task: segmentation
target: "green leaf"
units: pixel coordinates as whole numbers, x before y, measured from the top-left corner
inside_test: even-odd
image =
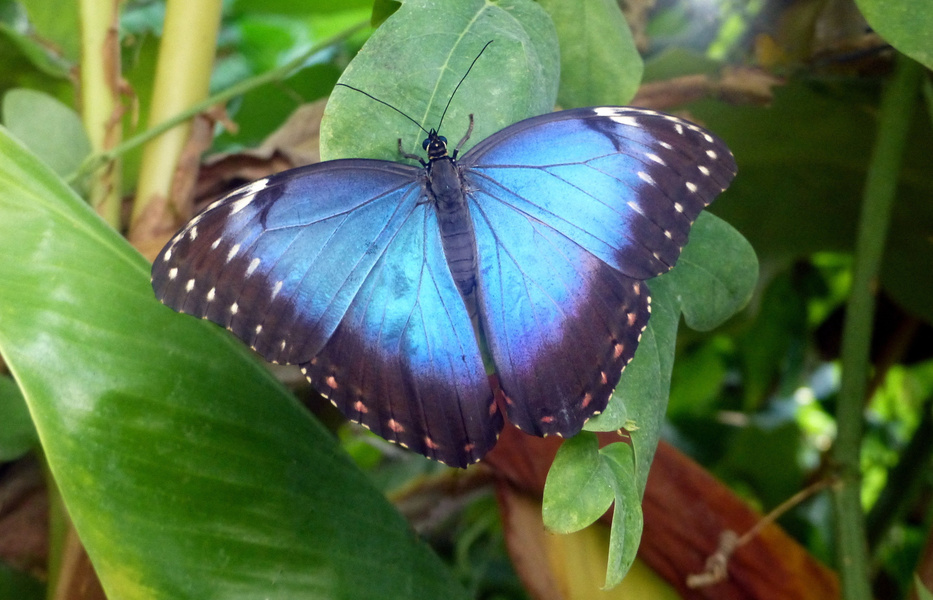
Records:
[[[925,2],[893,2],[882,0],[856,0],[856,4],[872,29],[898,50],[923,64],[928,68],[933,68],[933,42],[930,38],[930,31],[933,31],[933,11]]]
[[[2,121],[8,129],[58,175],[63,177],[75,173],[82,162],[91,153],[91,145],[80,117],[73,109],[46,93],[28,89],[15,89],[10,91],[3,97],[2,110]]]
[[[9,59],[12,53],[8,50],[0,52],[0,56],[4,57],[6,67],[14,67],[14,73],[18,72],[22,79],[21,84],[26,84],[28,80],[36,79],[37,73],[31,72],[33,68],[42,74],[57,79],[65,80],[69,75],[69,69],[71,65],[52,54],[36,39],[20,32],[6,23],[0,22],[0,36],[22,56],[27,61],[29,65],[20,65]]]
[[[640,542],[643,522],[641,506],[641,495],[635,478],[635,462],[632,447],[624,443],[611,444],[599,450],[595,435],[583,433],[566,441],[559,450],[547,478],[543,500],[543,519],[546,527],[559,533],[571,533],[581,530],[596,521],[614,504],[606,582],[607,589],[618,584],[632,565]]]
[[[585,528],[606,512],[613,500],[613,488],[609,473],[599,455],[597,438],[591,433],[582,433],[566,441],[559,449],[545,483],[542,515],[546,527],[559,533],[571,533]]]
[[[732,226],[710,213],[703,213],[698,219],[691,237],[692,241],[685,249],[675,268],[668,274],[667,279],[678,292],[675,297],[688,326],[698,331],[708,331],[720,325],[746,305],[750,299],[758,278],[758,264],[755,251],[746,239]]]
[[[149,265],[28,151],[0,128],[0,298],[0,353],[24,392],[51,471],[109,597],[125,599],[244,598],[360,598],[465,597],[438,559],[417,540],[404,520],[338,449],[331,435],[306,413],[241,344],[218,327],[173,312],[155,301],[148,280]]]
[[[38,437],[23,396],[16,383],[10,377],[0,377],[0,421],[3,425],[0,429],[0,463],[16,459],[25,454],[38,443]]]
[[[574,2],[559,0],[540,0],[541,4],[555,23],[561,51],[560,70],[561,79],[558,102],[564,109],[600,105],[625,105],[633,98],[641,82],[644,65],[633,39],[628,23],[615,0],[585,0]]]
[[[600,452],[613,475],[613,488],[615,495],[615,503],[610,537],[609,554],[605,588],[612,588],[620,583],[634,562],[640,542],[643,528],[643,515],[641,507],[641,495],[637,486],[634,456],[632,446],[619,442],[604,447]]]
[[[57,0],[20,0],[27,12],[31,24],[46,46],[54,46],[65,57],[74,63],[78,61],[80,49],[79,2],[67,2],[63,3]]]
[[[495,4],[479,0],[407,0],[369,39],[339,80],[398,108],[426,129],[439,127],[441,117],[454,89],[487,42],[493,41],[458,90],[444,118],[444,130],[454,143],[467,130],[470,113],[475,117],[475,130],[462,151],[507,125],[552,110],[556,97],[559,67],[558,49],[553,26],[546,13],[531,0],[504,0]],[[360,157],[399,160],[398,138],[408,153],[422,153],[421,142],[426,136],[416,125],[397,112],[356,91],[337,86],[329,100],[321,127],[321,159]],[[437,22],[445,25],[439,32]]]

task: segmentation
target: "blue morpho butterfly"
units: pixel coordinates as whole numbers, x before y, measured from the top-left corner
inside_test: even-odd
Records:
[[[172,308],[222,324],[271,362],[298,364],[310,382],[345,414],[386,439],[449,465],[463,467],[482,458],[494,445],[504,421],[484,367],[480,346],[493,360],[509,420],[529,434],[571,436],[605,407],[624,367],[631,361],[651,311],[647,280],[673,268],[696,217],[733,179],[737,165],[725,144],[700,127],[673,116],[637,108],[601,106],[545,114],[507,126],[458,157],[459,146],[448,156],[446,139],[431,129],[423,143],[429,160],[419,167],[372,159],[335,160],[290,170],[244,185],[195,216],[164,248],[154,263],[151,282],[158,298]]]

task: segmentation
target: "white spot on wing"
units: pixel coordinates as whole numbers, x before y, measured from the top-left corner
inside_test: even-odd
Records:
[[[163,260],[164,262],[168,262],[171,258],[174,246],[174,242],[173,242],[171,247],[167,250],[163,256]]]
[[[684,134],[684,130],[682,125],[678,122],[676,123],[675,124],[675,130],[679,135],[683,135]]]
[[[609,106],[601,106],[597,107],[593,107],[593,111],[596,116],[605,117],[611,117],[619,115],[622,111],[619,107]]]
[[[683,213],[683,207],[679,202],[675,202],[674,205],[675,210],[680,213]]]
[[[212,287],[209,291],[206,296],[206,300],[211,303],[214,299],[216,294],[216,288]]]
[[[260,263],[260,259],[257,257],[252,260],[249,265],[245,274],[247,277],[251,276],[256,269]]]
[[[614,107],[604,106],[602,107],[596,107],[592,110],[596,116],[609,118],[615,122],[626,126],[637,127],[641,126],[635,117],[629,113],[637,111],[630,111]]]
[[[242,198],[234,202],[231,206],[230,216],[236,214],[249,205],[256,195],[267,187],[269,178],[263,178],[254,181],[248,184],[235,193],[241,194]]]
[[[281,290],[283,285],[283,281],[277,281],[274,286],[272,292],[271,299],[274,300]]]
[[[250,194],[236,201],[231,204],[231,209],[230,216],[232,216],[243,210],[247,206],[250,204],[254,197],[252,194]]]
[[[662,158],[655,154],[651,153],[646,153],[646,157],[650,160],[654,162],[663,166],[667,166],[665,162]]]
[[[190,240],[192,241],[196,240],[196,239],[198,235],[197,227],[196,226],[192,226],[188,231],[188,235]]]
[[[262,325],[260,324],[256,326],[255,330],[255,334],[258,335],[261,333],[262,329]]]
[[[234,302],[230,307],[230,312],[233,316],[234,315],[238,313],[238,303]]]
[[[168,275],[169,280],[174,280],[177,276],[178,272],[178,268],[173,267],[169,270]]]
[[[219,245],[221,241],[221,238],[219,237],[211,244],[210,248],[213,250],[215,250]]]
[[[192,278],[187,281],[185,288],[186,292],[190,292],[194,289],[195,285],[195,280]]]
[[[661,141],[658,143],[664,148],[668,150],[672,150],[673,148],[673,146],[667,142]]]
[[[644,172],[638,171],[637,175],[641,180],[651,185],[656,185],[655,180],[648,174]]]
[[[710,171],[706,166],[702,165],[698,165],[698,168],[701,173],[705,176],[709,176],[710,175]]]
[[[684,183],[688,189],[691,193],[695,193],[698,189],[697,185],[689,181],[688,181]]]
[[[714,140],[710,134],[704,132],[703,135],[704,139],[709,143],[713,143],[715,141]]]
[[[240,248],[240,244],[237,244],[230,248],[230,249],[227,255],[226,262],[230,262],[236,255],[238,252]]]
[[[706,151],[707,156],[712,159],[714,160],[718,160],[718,155],[714,150],[710,149]]]

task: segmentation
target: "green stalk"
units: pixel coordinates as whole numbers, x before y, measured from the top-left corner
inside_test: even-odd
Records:
[[[842,345],[842,377],[836,418],[838,431],[832,454],[839,473],[839,482],[834,491],[836,553],[843,598],[850,600],[871,600],[871,596],[864,515],[861,500],[860,452],[863,430],[863,414],[866,398],[869,364],[869,351],[877,282],[911,116],[915,109],[922,71],[918,63],[900,55],[895,71],[882,96],[876,142],[869,163],[856,241],[852,291],[847,306]]]
[[[94,152],[98,154],[107,153],[121,141],[122,133],[121,119],[123,108],[121,102],[120,48],[118,34],[119,0],[81,0],[79,5],[81,29],[80,100],[82,119]],[[93,176],[89,181],[89,200],[92,206],[105,221],[117,230],[120,226],[121,165],[118,159],[112,157],[108,160],[97,164]]]
[[[161,124],[208,96],[208,88],[216,50],[216,40],[221,20],[221,0],[194,2],[184,0],[167,0],[163,37],[160,44],[149,121],[150,127]],[[136,198],[130,224],[131,237],[136,225],[152,203],[164,203],[169,200],[180,156],[189,136],[191,124],[187,121],[166,131],[148,143],[143,152]]]

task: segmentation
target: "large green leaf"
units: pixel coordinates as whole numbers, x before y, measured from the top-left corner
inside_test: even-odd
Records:
[[[907,1],[895,2],[883,0],[857,0],[856,3],[871,27],[890,44],[900,51],[928,67],[933,69],[933,41],[929,34],[933,29],[933,11],[928,3]]]
[[[557,101],[564,109],[598,105],[623,105],[628,103],[635,94],[642,80],[643,64],[627,22],[616,0],[584,0],[576,2],[561,0],[541,0],[542,5],[554,21],[560,43],[561,55],[560,68],[561,82]]]
[[[0,352],[23,391],[51,469],[79,533],[109,596],[120,600],[206,598],[405,598],[462,597],[439,560],[415,538],[404,521],[337,447],[330,434],[314,421],[245,349],[218,327],[166,309],[155,300],[149,287],[147,263],[32,155],[0,128],[0,298]]]
[[[466,132],[470,113],[474,115],[475,127],[470,141],[462,150],[516,121],[553,110],[557,90],[559,66],[558,49],[553,25],[545,12],[531,0],[508,0],[492,3],[481,0],[408,0],[370,38],[339,80],[400,109],[426,129],[437,128],[445,107],[457,85],[486,43],[492,41],[458,90],[444,119],[444,129],[453,145]],[[421,143],[426,136],[417,126],[397,112],[354,90],[337,86],[327,105],[321,131],[322,159],[361,157],[400,160],[397,139],[402,139],[406,152],[423,154]]]

